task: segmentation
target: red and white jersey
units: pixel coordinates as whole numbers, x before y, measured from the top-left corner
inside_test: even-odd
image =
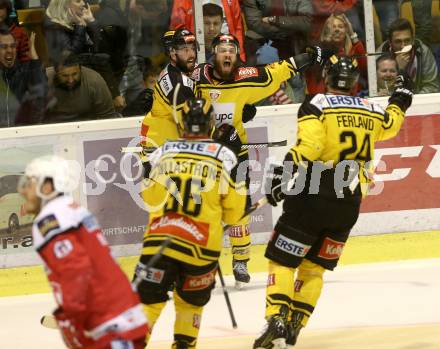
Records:
[[[67,317],[82,322],[88,336],[94,341],[99,342],[115,335],[119,338],[132,339],[142,337],[147,332],[147,322],[137,294],[133,290],[126,276],[112,256],[106,241],[94,216],[86,209],[75,203],[70,196],[59,196],[46,204],[35,219],[33,226],[33,238],[35,248],[42,258],[47,268],[48,278],[53,289],[56,301]]]

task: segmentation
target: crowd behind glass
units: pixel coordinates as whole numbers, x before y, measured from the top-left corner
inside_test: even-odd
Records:
[[[194,14],[192,0],[104,0],[85,4],[84,0],[0,0],[0,127],[5,127],[145,115],[151,109],[153,88],[161,70],[167,63],[161,40],[163,33],[170,29],[186,28],[194,32]],[[244,65],[259,65],[268,64],[303,52],[306,46],[315,44],[332,47],[341,55],[362,55],[366,53],[363,0],[203,0],[203,10],[205,61],[212,60],[211,42],[218,33],[231,33],[237,37],[241,47],[240,57]],[[391,94],[397,72],[402,71],[412,78],[416,93],[431,93],[440,92],[438,69],[440,65],[440,6],[438,0],[373,0],[374,35],[376,51],[384,53],[377,56],[376,65],[378,95],[385,96]],[[281,86],[279,91],[258,105],[301,103],[307,94],[324,92],[322,68],[314,67],[301,76],[296,76]],[[357,60],[362,74],[356,92],[361,96],[368,96],[367,60],[361,57]],[[394,54],[407,45],[412,45],[412,51],[402,54]]]

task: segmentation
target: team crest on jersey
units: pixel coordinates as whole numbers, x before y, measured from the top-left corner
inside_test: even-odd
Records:
[[[209,95],[211,99],[211,101],[215,101],[216,100],[220,97],[221,93],[221,91],[217,90],[210,90],[209,93]]]
[[[52,214],[47,216],[41,220],[37,223],[38,228],[41,234],[44,236],[50,232],[50,231],[54,231],[59,229],[60,227],[59,223],[55,216],[55,215]]]
[[[56,241],[53,248],[55,256],[59,259],[61,259],[65,257],[70,254],[73,250],[73,246],[70,240],[66,239],[62,239],[64,240]]]
[[[243,67],[239,68],[236,74],[235,79],[236,81],[252,77],[258,77],[259,75],[258,69],[255,67]]]

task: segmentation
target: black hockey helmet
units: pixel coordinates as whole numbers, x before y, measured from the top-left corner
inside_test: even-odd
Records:
[[[177,29],[179,30],[175,30],[170,40],[170,48],[174,48],[177,49],[181,46],[187,45],[190,44],[194,44],[197,50],[197,41],[195,36],[193,33],[186,29]]]
[[[200,98],[194,98],[186,101],[183,106],[182,115],[182,119],[183,125],[184,135],[199,136],[209,135],[214,123],[214,112],[213,108],[211,104],[208,100]]]
[[[328,77],[328,83],[331,88],[344,91],[350,91],[354,87],[357,82],[359,76],[359,72],[358,63],[356,59],[351,57],[343,56],[339,57],[334,55],[329,58],[326,69],[326,74]]]
[[[230,34],[219,34],[213,39],[212,44],[212,49],[214,53],[217,53],[217,46],[223,43],[230,43],[235,45],[237,50],[237,55],[240,54],[240,44],[238,40],[234,35]]]
[[[166,54],[169,54],[169,51],[172,45],[173,39],[175,32],[174,30],[170,30],[166,32],[165,32],[162,37],[162,42],[164,50]]]

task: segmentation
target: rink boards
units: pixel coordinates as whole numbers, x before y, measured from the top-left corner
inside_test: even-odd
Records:
[[[0,129],[0,173],[21,173],[28,161],[36,156],[55,153],[78,162],[83,169],[79,186],[75,193],[76,199],[96,214],[116,255],[121,257],[137,255],[147,216],[139,196],[140,169],[136,165],[137,159],[130,155],[122,156],[119,147],[136,144],[142,118],[121,119],[7,129]],[[377,144],[375,157],[384,161],[380,168],[377,183],[383,183],[383,189],[380,194],[369,197],[364,201],[360,218],[352,232],[352,236],[423,231],[427,233],[397,235],[405,245],[398,248],[389,242],[388,254],[405,256],[418,255],[412,258],[423,258],[423,250],[429,258],[437,255],[429,252],[430,246],[438,244],[440,225],[440,105],[436,100],[437,95],[416,96],[398,138]],[[248,124],[249,142],[277,141],[287,139],[289,145],[295,142],[297,105],[258,108],[256,119]],[[0,268],[40,264],[29,243],[30,227],[24,226],[17,232],[10,234],[5,230],[0,231]],[[281,161],[288,147],[250,150],[251,187],[254,201],[261,196],[261,180],[266,165],[274,160]],[[268,206],[255,213],[251,218],[253,243],[258,244],[265,243],[280,212]],[[365,256],[370,256],[377,247],[376,243],[367,244],[368,236],[351,240],[366,244]],[[256,246],[253,253],[257,256],[262,255],[261,247]],[[376,241],[387,241],[393,237],[378,236]],[[4,273],[15,274],[12,270],[1,270],[0,279]],[[384,105],[386,98],[374,99]],[[25,269],[20,269],[19,275],[24,276]],[[348,246],[344,255],[350,255]],[[134,262],[126,262],[131,266]]]

